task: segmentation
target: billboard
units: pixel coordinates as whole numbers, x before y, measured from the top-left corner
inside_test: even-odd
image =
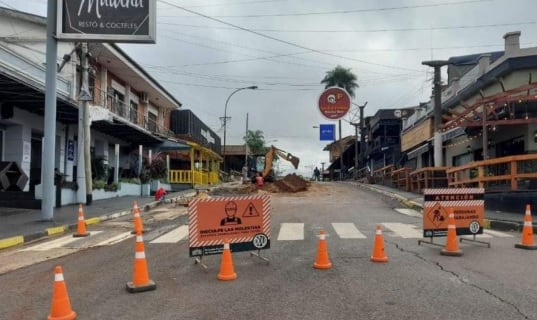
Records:
[[[192,200],[189,204],[189,250],[190,256],[199,256],[223,253],[223,241],[227,238],[230,242],[230,248],[232,252],[261,250],[270,248],[270,198],[267,194],[262,196],[224,197]]]
[[[320,124],[319,128],[320,140],[321,141],[335,141],[335,124]]]
[[[318,106],[320,111],[322,115],[331,120],[336,120],[340,119],[346,115],[350,108],[351,102],[350,96],[344,89],[337,87],[332,87],[327,89],[323,92],[319,98],[318,102]]]
[[[56,37],[60,40],[111,42],[128,42],[155,43],[156,39],[156,0],[131,0],[127,1],[119,0],[110,0],[106,1],[94,0],[58,0]]]

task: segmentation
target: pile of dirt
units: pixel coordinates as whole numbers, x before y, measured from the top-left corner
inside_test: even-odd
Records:
[[[309,183],[302,178],[298,176],[293,174],[289,174],[280,180],[276,180],[272,185],[275,186],[279,189],[280,192],[289,192],[293,193],[307,190]]]

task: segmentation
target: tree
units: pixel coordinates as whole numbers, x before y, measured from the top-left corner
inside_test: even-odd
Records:
[[[248,130],[246,136],[243,138],[245,142],[248,147],[250,155],[251,154],[264,154],[266,151],[264,136],[264,135],[263,131],[259,130],[254,131],[250,130]]]
[[[353,97],[355,96],[355,89],[359,87],[356,81],[357,77],[349,69],[344,68],[338,64],[333,70],[327,71],[325,77],[321,81],[322,84],[325,84],[325,88],[336,86],[345,89],[350,96]]]

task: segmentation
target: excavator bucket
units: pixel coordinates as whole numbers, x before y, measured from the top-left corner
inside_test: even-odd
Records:
[[[289,153],[289,155],[288,153],[286,159],[292,163],[295,169],[298,169],[299,162],[299,158],[298,158],[294,156]]]

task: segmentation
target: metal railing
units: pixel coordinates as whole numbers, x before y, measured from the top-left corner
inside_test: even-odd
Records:
[[[446,170],[449,187],[478,187],[485,188],[486,191],[503,191],[532,190],[537,189],[537,154],[510,156],[474,162],[461,166],[450,168]]]
[[[214,185],[219,183],[219,177],[218,172],[209,171],[201,170],[170,170],[169,175],[169,182],[173,184],[181,184],[204,185]]]

